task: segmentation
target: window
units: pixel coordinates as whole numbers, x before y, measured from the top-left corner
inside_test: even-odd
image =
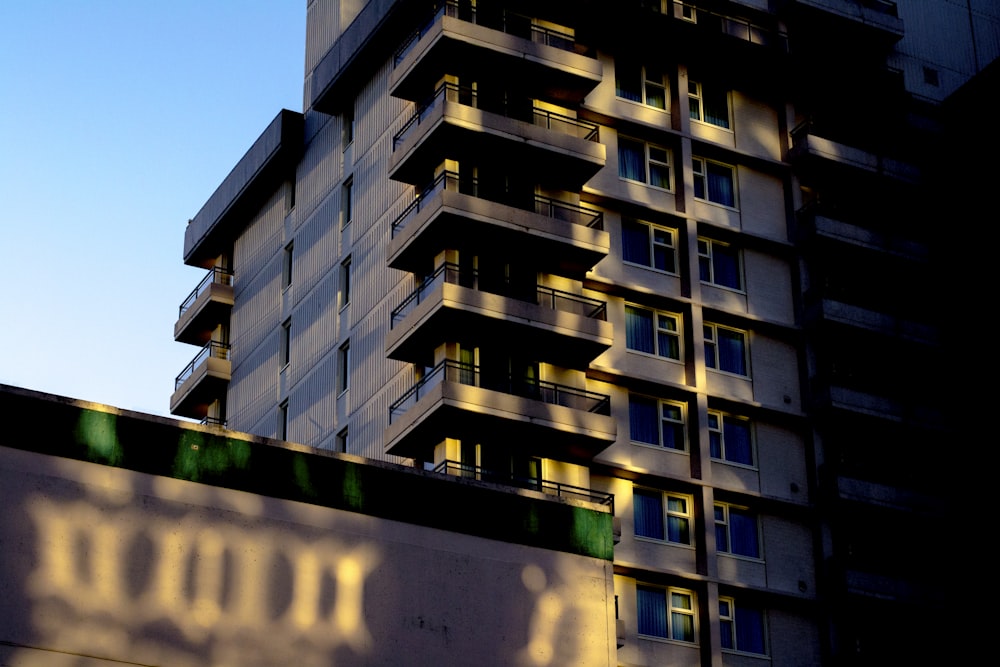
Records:
[[[691,119],[730,129],[729,96],[727,91],[710,87],[707,91],[703,90],[702,84],[694,81],[689,81],[689,114]]]
[[[663,493],[659,491],[635,488],[633,492],[634,524],[634,532],[636,536],[680,544],[691,544],[691,505],[689,497]]]
[[[355,129],[355,121],[353,104],[345,108],[342,121],[342,149],[345,150],[353,144]]]
[[[679,316],[673,314],[651,310],[635,306],[626,305],[626,347],[631,350],[678,360],[680,359],[680,347]]]
[[[699,269],[701,282],[707,283],[740,291],[743,289],[740,255],[738,248],[730,244],[704,238],[698,238]]]
[[[279,367],[282,368],[290,362],[290,335],[291,319],[289,318],[282,323],[281,326],[279,348]]]
[[[634,442],[648,444],[681,451],[685,451],[684,414],[684,404],[665,401],[639,396],[629,396],[629,407],[630,439]]]
[[[692,157],[692,167],[694,175],[694,194],[695,198],[730,207],[735,208],[736,200],[734,170],[732,166],[706,160],[699,157]]]
[[[619,176],[625,179],[644,183],[668,190],[670,189],[670,153],[667,149],[636,140],[623,137],[619,137],[618,148]]]
[[[667,91],[666,78],[663,71],[659,68],[623,62],[616,62],[615,70],[616,74],[616,97],[639,103],[663,110],[667,110]]]
[[[695,643],[695,623],[694,594],[688,591],[669,588],[665,589],[641,585],[637,585],[638,633],[642,635]]]
[[[336,435],[336,451],[339,452],[346,453],[348,450],[349,429],[345,427]]]
[[[708,421],[710,441],[710,455],[714,459],[750,466],[754,465],[750,424],[749,420],[714,411],[708,411]]]
[[[343,393],[349,389],[350,353],[350,343],[349,341],[340,346],[338,357],[338,392]]]
[[[622,223],[623,261],[641,265],[676,274],[675,232],[673,230],[625,218]]]
[[[344,182],[342,189],[342,227],[346,226],[352,221],[353,211],[353,175]]]
[[[285,440],[287,439],[289,430],[289,417],[288,400],[286,399],[279,404],[278,409],[278,431],[277,435],[278,439]]]
[[[282,289],[286,288],[291,285],[293,273],[293,254],[294,244],[290,242],[284,249],[283,257],[282,278]]]
[[[720,503],[716,503],[714,507],[716,540],[716,548],[718,552],[753,558],[760,558],[758,526],[756,515],[747,508]]]
[[[713,324],[704,324],[705,351],[705,361],[708,368],[744,376],[748,376],[748,367],[746,353],[746,336],[745,332]]]
[[[763,610],[746,604],[737,605],[733,598],[725,597],[720,597],[719,602],[720,628],[722,649],[762,655],[766,653],[764,640],[765,632]]]
[[[351,257],[349,256],[341,263],[340,272],[340,307],[343,308],[349,304],[351,297]]]

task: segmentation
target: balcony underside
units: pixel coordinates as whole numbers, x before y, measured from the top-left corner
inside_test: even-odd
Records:
[[[470,164],[480,164],[486,162],[497,169],[515,172],[557,188],[577,190],[605,165],[605,147],[597,142],[461,104],[444,101],[430,111],[396,148],[390,160],[388,175],[392,179],[416,185],[426,183],[440,164],[447,158]]]
[[[791,160],[801,167],[811,171],[842,171],[846,169],[857,169],[873,174],[889,177],[904,183],[919,183],[921,176],[920,169],[913,163],[891,157],[880,152],[869,150],[862,147],[849,145],[814,134],[803,134],[796,138],[789,156]]]
[[[868,43],[874,41],[887,45],[897,43],[904,36],[904,21],[896,15],[894,2],[846,0],[786,0],[788,15],[797,33],[808,35],[810,39],[817,38],[824,43],[831,43],[849,51],[858,43]]]
[[[221,323],[228,322],[231,310],[234,303],[233,286],[216,283],[211,283],[197,298],[193,304],[178,318],[174,328],[174,337],[176,341],[198,345],[203,345],[210,340],[212,332]]]
[[[612,346],[612,323],[602,320],[444,282],[425,296],[419,305],[389,331],[386,342],[387,354],[390,358],[417,363],[423,362],[439,344],[460,337],[473,337],[480,344],[522,348],[538,358],[569,368],[585,368],[594,358]]]
[[[231,378],[231,360],[208,357],[194,369],[192,373],[170,397],[170,412],[175,415],[197,419],[205,418],[210,404],[224,396]]]
[[[575,278],[580,278],[610,252],[609,234],[604,231],[453,191],[443,190],[422,203],[421,207],[390,241],[388,256],[389,267],[422,274],[429,269],[428,261],[443,249],[450,248],[460,250],[490,248],[523,258],[525,262],[538,266],[541,272]]]
[[[929,345],[939,344],[940,333],[937,327],[893,314],[829,298],[822,298],[806,306],[806,322],[827,322],[844,325],[871,332],[895,337],[901,340]]]
[[[525,453],[555,460],[585,463],[616,440],[616,420],[612,417],[450,381],[443,381],[430,390],[406,412],[394,419],[385,432],[385,453],[394,455],[429,459],[434,446],[446,438],[456,438],[476,442],[484,440],[507,442],[514,451],[522,447]]]
[[[517,85],[518,90],[533,98],[576,105],[601,82],[603,74],[602,65],[597,59],[502,32],[444,15],[416,44],[397,65],[390,77],[390,95],[417,102],[427,96],[435,87],[443,74],[451,74],[461,79],[476,80],[485,72],[503,72],[503,80]]]

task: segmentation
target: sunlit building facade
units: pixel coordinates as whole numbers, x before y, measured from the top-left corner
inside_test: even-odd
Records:
[[[943,103],[1000,54],[1000,10],[990,2],[838,0],[566,2],[370,0],[308,3],[303,113],[282,110],[185,230],[184,260],[209,272],[181,307],[174,337],[203,347],[176,382],[171,411],[237,430],[466,478],[612,505],[620,530],[614,558],[619,664],[864,665],[933,655],[941,644],[912,637],[944,601],[925,564],[948,562],[925,543],[927,523],[944,521],[953,498],[934,466],[933,451],[953,437],[951,400],[940,396],[948,331],[931,308],[947,295],[938,271],[954,260],[940,230],[952,180]]]

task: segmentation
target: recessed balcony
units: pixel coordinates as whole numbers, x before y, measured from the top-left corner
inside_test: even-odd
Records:
[[[234,302],[233,275],[231,271],[213,267],[192,291],[180,306],[178,318],[174,328],[174,337],[176,341],[193,344],[203,345],[209,341],[212,331],[221,323],[227,323]]]
[[[539,478],[519,476],[507,471],[496,471],[451,460],[445,460],[433,468],[433,472],[470,479],[506,485],[533,490],[563,498],[571,498],[606,506],[614,515],[614,494]]]
[[[848,49],[856,42],[852,37],[860,37],[866,41],[879,40],[887,44],[893,44],[904,36],[904,21],[898,14],[897,3],[889,0],[784,0],[787,12],[798,27],[819,32],[825,40],[836,34],[838,42]]]
[[[448,360],[437,365],[390,406],[390,424],[385,433],[385,453],[407,457],[430,456],[430,449],[447,437],[478,441],[487,432],[494,438],[505,438],[514,443],[524,443],[535,456],[570,462],[587,462],[616,440],[616,420],[610,416],[610,397],[581,389],[525,378],[507,376],[491,377],[475,366]]]
[[[792,146],[789,156],[792,161],[805,166],[821,166],[828,165],[858,169],[871,173],[887,176],[905,183],[917,183],[922,173],[916,164],[898,156],[899,148],[884,144],[879,137],[866,137],[859,133],[854,133],[849,127],[839,128],[834,125],[806,121],[791,131]]]
[[[424,24],[404,41],[394,56],[394,69],[390,76],[390,95],[418,102],[446,73],[462,78],[479,77],[485,72],[501,72],[504,79],[515,81],[530,96],[555,102],[577,104],[602,81],[603,65],[577,43],[572,33],[540,25],[529,17],[506,11],[488,15],[470,7],[460,8],[456,2],[447,1],[440,4],[436,12],[429,16]]]
[[[483,248],[502,249],[539,267],[542,272],[577,278],[581,277],[610,252],[609,234],[603,230],[603,213],[587,207],[540,196],[530,196],[519,206],[478,197],[476,182],[462,183],[458,174],[444,172],[393,221],[388,256],[389,267],[419,273],[427,270],[429,259],[445,248],[462,248],[471,244]]]
[[[231,351],[229,345],[212,341],[202,348],[194,358],[175,379],[175,390],[170,399],[170,413],[180,416],[200,419],[207,416],[209,405],[224,395],[231,377]]]
[[[610,348],[613,338],[613,327],[607,320],[606,302],[537,285],[518,296],[505,284],[489,286],[474,271],[463,271],[457,265],[445,264],[423,280],[422,284],[391,313],[391,328],[386,341],[387,357],[418,363],[437,346],[453,337],[455,331],[472,332],[484,345],[492,341],[508,345],[511,339],[536,353],[539,358],[570,368],[584,368],[601,353]]]
[[[596,124],[567,116],[534,106],[517,109],[510,105],[500,105],[490,110],[480,108],[477,92],[444,83],[393,137],[393,151],[387,174],[392,179],[413,184],[423,183],[446,158],[474,164],[488,158],[493,165],[566,189],[578,189],[605,165],[605,147],[599,143],[599,132]]]

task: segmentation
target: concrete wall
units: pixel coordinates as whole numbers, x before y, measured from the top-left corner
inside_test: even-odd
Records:
[[[181,667],[203,665],[323,665],[346,664],[610,665],[615,662],[610,515],[589,505],[511,491],[309,449],[0,386],[2,414],[33,417],[7,423],[0,444],[0,664],[21,666],[142,664]]]

